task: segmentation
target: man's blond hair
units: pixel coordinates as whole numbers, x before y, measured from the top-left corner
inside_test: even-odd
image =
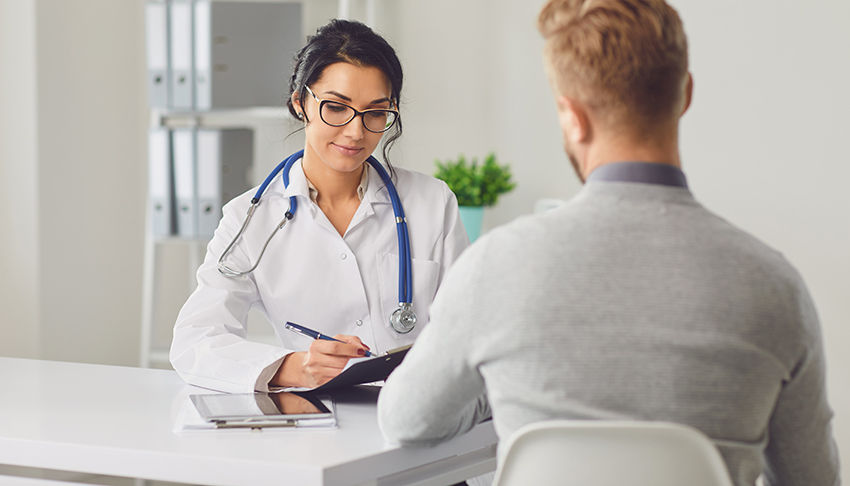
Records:
[[[549,75],[558,93],[573,98],[586,106],[607,123],[655,122],[679,115],[682,105],[682,93],[688,70],[687,42],[682,23],[676,11],[662,0],[550,0],[543,8],[538,19],[538,27],[545,41],[544,54]]]

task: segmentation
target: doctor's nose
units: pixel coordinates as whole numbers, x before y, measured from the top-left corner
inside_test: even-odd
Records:
[[[360,116],[355,116],[352,120],[343,127],[343,134],[345,135],[353,140],[359,140],[363,138],[365,134],[365,127],[363,126],[362,115],[358,115]]]

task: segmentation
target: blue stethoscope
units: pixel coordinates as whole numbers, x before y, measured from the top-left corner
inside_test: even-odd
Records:
[[[385,184],[389,194],[395,218],[399,251],[399,306],[390,316],[390,324],[395,331],[402,334],[410,332],[415,326],[417,318],[412,306],[412,281],[410,245],[406,219],[397,191],[389,175],[379,162],[372,155],[366,160],[378,173]],[[252,199],[245,219],[239,231],[218,259],[218,271],[226,277],[235,278],[247,275],[256,269],[272,238],[287,222],[293,218],[297,208],[296,196],[290,196],[290,206],[279,223],[274,229],[265,242],[256,262],[247,271],[238,271],[231,268],[224,261],[250,222],[264,192],[267,187],[281,171],[285,189],[289,184],[289,173],[293,164],[303,156],[304,151],[300,150],[283,161],[271,172],[260,186]]]

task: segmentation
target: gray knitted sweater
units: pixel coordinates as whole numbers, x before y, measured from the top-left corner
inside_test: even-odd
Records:
[[[379,399],[379,419],[386,438],[404,443],[436,442],[464,432],[491,411],[498,436],[503,439],[525,424],[554,418],[663,420],[688,424],[701,430],[715,441],[737,486],[751,485],[763,471],[768,485],[839,485],[838,457],[831,431],[832,414],[826,400],[823,351],[817,315],[801,277],[781,255],[702,207],[685,188],[640,183],[590,182],[565,206],[546,213],[522,218],[483,237],[458,260],[443,283],[431,310],[431,320],[404,362],[389,379]]]

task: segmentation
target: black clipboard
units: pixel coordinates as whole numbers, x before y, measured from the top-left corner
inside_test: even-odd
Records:
[[[314,392],[375,382],[385,380],[402,361],[412,345],[408,345],[388,351],[385,355],[367,358],[359,358],[352,360],[350,365],[338,375],[324,384],[317,387],[308,389],[300,388],[287,388],[287,391]]]

